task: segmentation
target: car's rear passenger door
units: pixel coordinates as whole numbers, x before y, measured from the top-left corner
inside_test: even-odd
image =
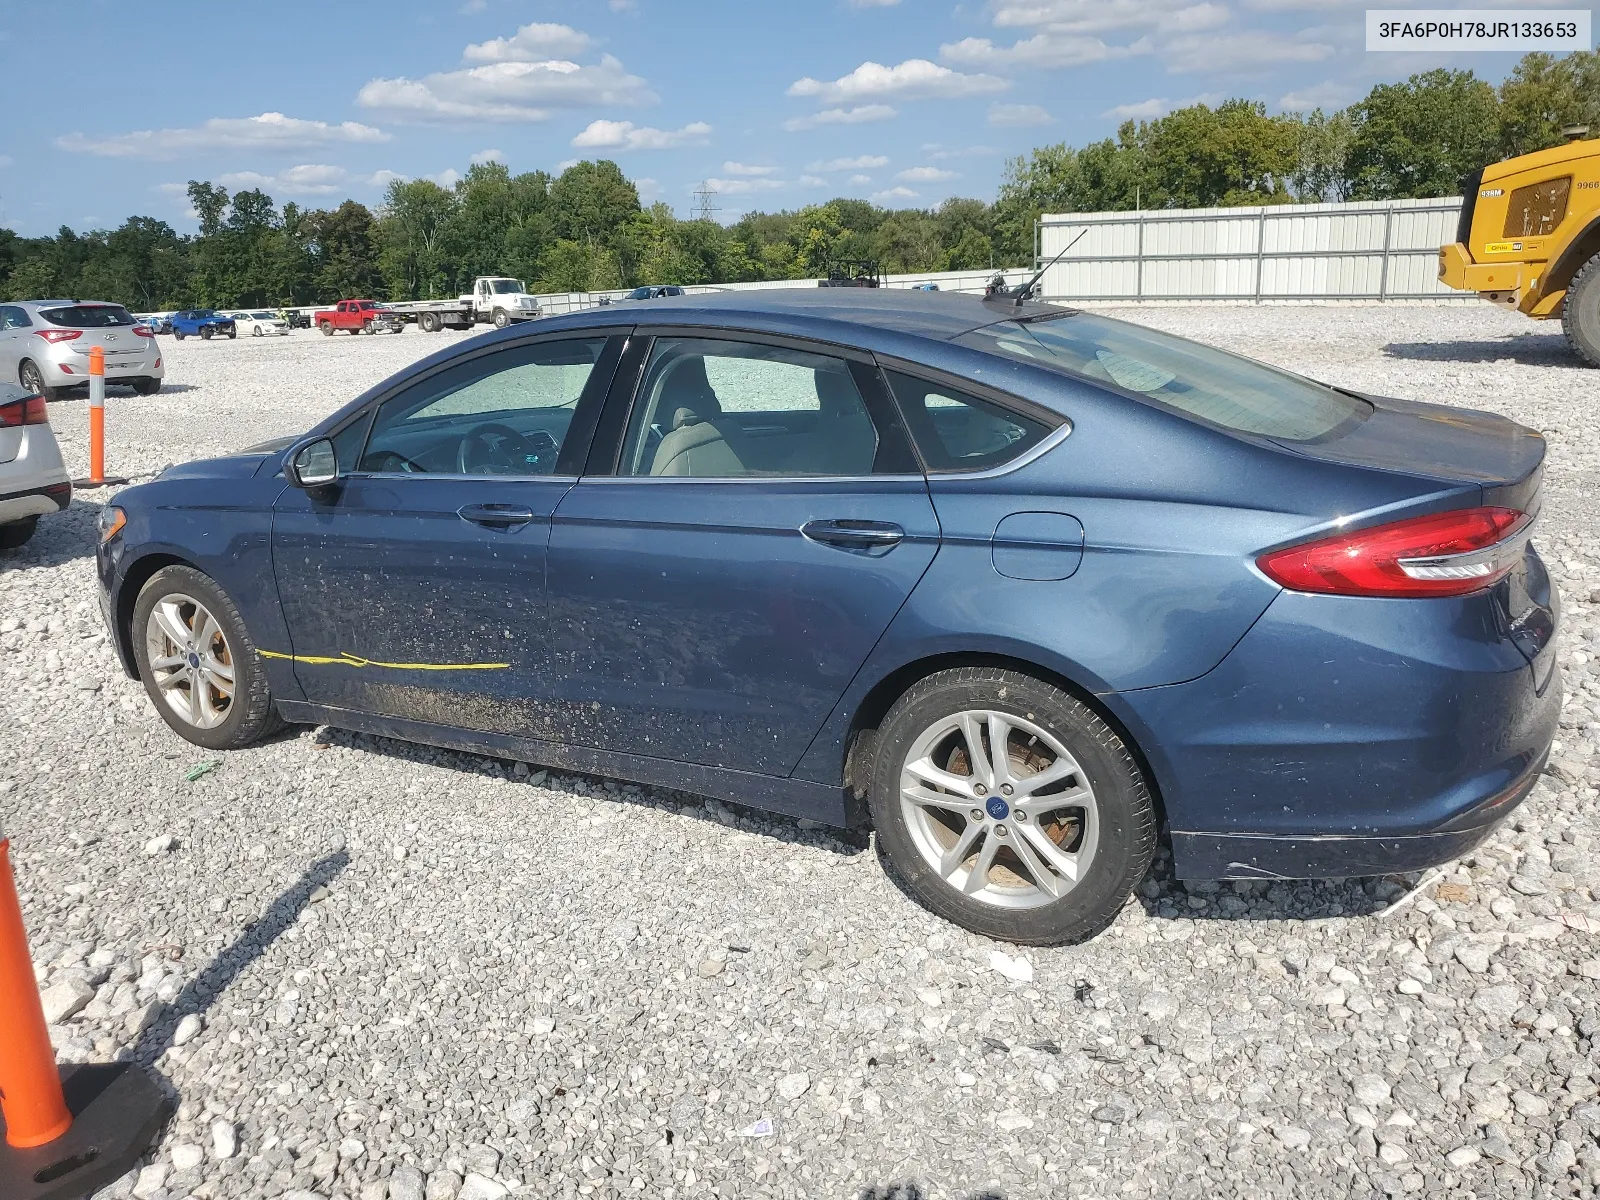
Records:
[[[869,356],[838,348],[731,333],[664,329],[636,335],[618,374],[584,478],[561,499],[552,524],[548,585],[552,671],[565,701],[553,710],[559,736],[573,744],[696,764],[782,776],[788,774],[935,555],[940,532],[924,479],[889,394]]]
[[[531,737],[546,735],[538,710],[548,683],[544,598],[546,546],[552,513],[580,470],[623,343],[623,335],[591,331],[531,340],[456,360],[398,389],[333,435],[340,480],[330,489],[286,489],[275,506],[273,567],[292,647],[263,647],[264,652],[292,658],[296,676],[311,703],[430,723]]]

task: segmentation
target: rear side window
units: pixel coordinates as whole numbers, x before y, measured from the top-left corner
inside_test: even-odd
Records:
[[[91,329],[135,325],[135,319],[123,306],[109,305],[74,305],[66,307],[41,310],[40,315],[52,324],[62,327],[80,329]]]
[[[1289,442],[1310,442],[1332,435],[1369,416],[1373,408],[1368,402],[1297,375],[1205,345],[1129,323],[1083,313],[1071,313],[1053,319],[1024,322],[1004,321],[963,334],[954,340],[974,348],[1116,387],[1226,429]]]
[[[939,383],[888,370],[887,377],[929,471],[942,473],[991,469],[1016,459],[1047,436],[1053,426]]]
[[[29,328],[31,324],[26,311],[19,306],[0,306],[0,330]]]

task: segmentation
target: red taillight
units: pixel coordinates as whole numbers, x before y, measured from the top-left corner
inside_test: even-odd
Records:
[[[31,396],[15,401],[0,405],[0,428],[10,428],[48,423],[47,403],[42,396]]]
[[[148,338],[152,338],[156,335],[149,327],[142,325],[134,325],[133,330],[135,336]]]
[[[53,344],[76,339],[82,336],[82,331],[73,329],[42,329],[35,331],[36,335]]]
[[[1521,512],[1500,507],[1479,507],[1417,517],[1317,540],[1266,554],[1257,559],[1257,566],[1273,581],[1295,591],[1352,596],[1410,598],[1464,595],[1488,587],[1512,571],[1521,555],[1531,517]]]

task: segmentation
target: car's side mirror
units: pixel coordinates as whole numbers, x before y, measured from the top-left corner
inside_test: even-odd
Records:
[[[339,474],[335,447],[331,439],[323,438],[302,445],[290,456],[285,465],[285,473],[293,485],[308,490],[327,487],[337,481]]]

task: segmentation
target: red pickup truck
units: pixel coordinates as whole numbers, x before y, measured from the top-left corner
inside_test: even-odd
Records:
[[[352,299],[338,302],[333,308],[315,311],[312,322],[327,336],[332,336],[336,330],[343,330],[353,334],[384,332],[401,333],[405,328],[405,321],[399,314],[372,300]]]

